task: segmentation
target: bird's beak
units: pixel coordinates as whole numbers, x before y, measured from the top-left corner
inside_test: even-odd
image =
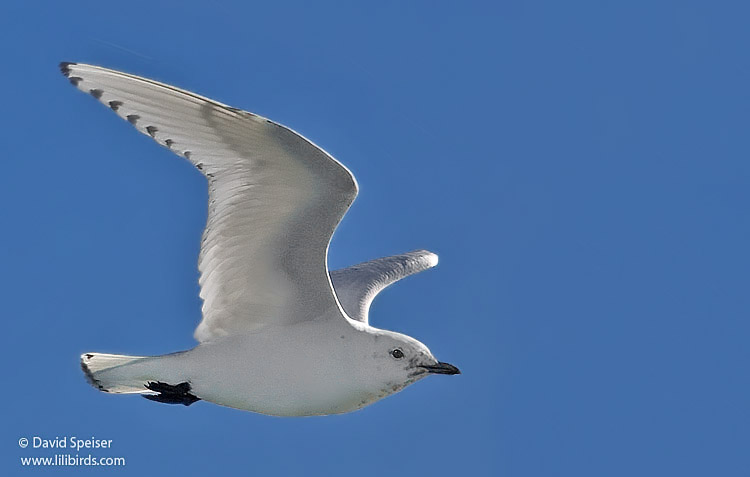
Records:
[[[418,366],[424,369],[429,373],[434,374],[441,374],[450,375],[461,374],[460,370],[456,366],[443,362],[439,362],[434,365],[426,365]]]

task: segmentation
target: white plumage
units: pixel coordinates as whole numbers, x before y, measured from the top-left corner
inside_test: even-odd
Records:
[[[163,83],[91,65],[62,62],[61,70],[78,89],[89,93],[143,133],[195,165],[209,181],[208,221],[202,238],[199,264],[203,319],[194,333],[200,345],[191,351],[160,357],[134,357],[88,353],[81,358],[89,380],[105,392],[139,392],[157,401],[189,404],[200,399],[240,408],[281,415],[323,414],[353,410],[392,392],[430,372],[453,374],[458,370],[435,360],[424,345],[410,338],[368,326],[368,310],[374,295],[393,282],[437,264],[437,256],[425,250],[379,259],[329,273],[327,267],[327,248],[334,230],[358,193],[356,181],[348,170],[319,147],[292,130],[267,119]],[[393,358],[393,349],[412,349],[411,365],[385,371],[379,357],[374,363],[358,362],[359,357],[342,355],[338,358],[352,363],[310,362],[335,343],[334,334],[398,362],[405,363],[404,358]],[[220,361],[241,359],[249,363],[251,372],[235,373]],[[281,360],[270,367],[262,364],[259,352]],[[311,375],[318,376],[317,383],[309,384]],[[222,380],[236,380],[236,384],[222,384]],[[385,350],[381,341],[387,341],[391,349]]]

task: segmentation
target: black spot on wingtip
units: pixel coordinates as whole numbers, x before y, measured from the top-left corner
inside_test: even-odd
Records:
[[[140,116],[135,114],[131,114],[133,115],[128,115],[126,118],[131,124],[135,126],[140,118]]]
[[[72,85],[77,87],[80,81],[82,81],[82,78],[80,77],[69,77],[69,80]]]
[[[103,94],[103,90],[99,89],[91,89],[89,92],[93,97],[100,100]]]
[[[146,130],[151,137],[155,139],[155,135],[158,130],[159,129],[155,126],[148,126],[147,125]]]
[[[191,151],[185,151],[183,154],[186,159],[190,160],[191,156]]]
[[[172,139],[166,139],[165,141],[165,145],[169,148],[171,149],[174,142]]]
[[[197,169],[201,171],[202,171],[204,166],[203,167],[203,163],[200,163],[196,164]]]
[[[90,353],[86,353],[88,354],[85,354],[86,359],[91,359],[94,355]]]
[[[110,108],[114,111],[116,111],[124,104],[120,101],[111,101],[108,103]]]
[[[64,76],[69,77],[70,73],[70,66],[78,64],[74,62],[62,62],[60,63],[59,64],[59,68],[61,72]]]

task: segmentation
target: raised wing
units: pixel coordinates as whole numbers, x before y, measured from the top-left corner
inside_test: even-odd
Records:
[[[121,72],[84,64],[62,63],[61,70],[77,88],[90,94],[132,124],[137,130],[190,161],[207,177],[209,185],[208,221],[203,235],[199,263],[203,319],[195,332],[196,339],[204,341],[232,333],[248,331],[270,324],[281,325],[316,319],[340,311],[327,273],[327,247],[334,230],[357,194],[357,185],[351,173],[327,153],[294,131],[264,118],[162,83]]]
[[[419,250],[403,254],[381,258],[355,265],[347,268],[334,271],[330,273],[337,297],[348,316],[355,320],[367,323],[370,304],[378,293],[390,285],[408,276],[436,266],[438,262],[438,255],[425,250]]]

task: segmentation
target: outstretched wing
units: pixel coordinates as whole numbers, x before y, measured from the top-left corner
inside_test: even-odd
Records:
[[[338,299],[348,316],[355,320],[367,323],[370,304],[378,293],[390,285],[410,275],[437,266],[439,256],[424,249],[403,254],[381,258],[331,272],[331,278]]]
[[[141,132],[192,163],[207,177],[209,185],[208,219],[202,240],[199,264],[203,319],[195,332],[196,339],[204,341],[228,334],[250,330],[269,324],[290,324],[340,312],[327,271],[327,248],[333,232],[357,194],[356,180],[348,170],[319,147],[290,129],[261,117],[159,82],[120,72],[85,64],[63,63],[60,69],[77,88],[92,95]]]

